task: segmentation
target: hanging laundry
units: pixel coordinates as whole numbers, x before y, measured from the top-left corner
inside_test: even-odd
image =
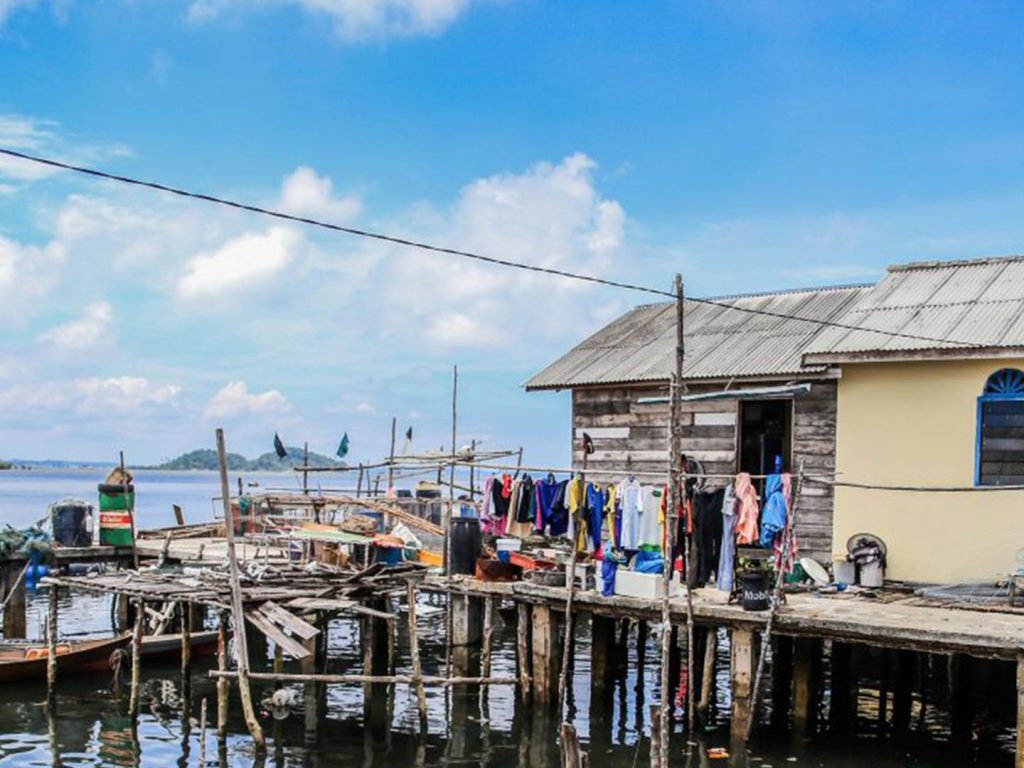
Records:
[[[586,490],[586,510],[585,519],[589,538],[587,550],[591,552],[597,552],[601,549],[602,539],[602,525],[604,513],[607,502],[607,495],[600,485],[588,483]]]
[[[723,536],[722,504],[726,491],[721,488],[713,491],[706,491],[695,494],[693,505],[695,509],[694,515],[698,557],[696,578],[699,586],[708,582],[713,574],[717,573]]]
[[[758,539],[758,524],[760,511],[757,492],[752,483],[750,473],[739,473],[736,478],[734,489],[737,502],[736,543],[741,546],[754,544]]]
[[[557,482],[550,473],[547,478],[535,483],[535,493],[536,499],[534,524],[536,532],[556,536],[564,535],[568,529],[568,512],[565,506],[566,486],[566,481]]]
[[[628,478],[618,485],[616,493],[619,502],[621,523],[620,530],[620,547],[625,550],[639,550],[641,524],[644,505],[644,490],[635,478]]]
[[[639,536],[639,547],[653,549],[661,552],[663,543],[661,519],[663,519],[662,501],[666,496],[664,487],[648,487],[644,489],[641,522]]]
[[[535,498],[534,483],[530,475],[526,474],[516,481],[517,490],[513,491],[514,502],[510,507],[510,511],[506,528],[506,535],[521,538],[529,537],[533,529],[533,525],[535,506]]]
[[[617,514],[617,485],[611,484],[606,487],[606,501],[604,513],[604,520],[607,526],[607,539],[611,544],[611,546],[620,547],[620,540],[619,536],[621,516]]]
[[[735,537],[737,501],[733,487],[729,485],[724,492],[721,512],[723,533],[716,576],[717,588],[722,591],[731,592],[733,588],[734,578]]]
[[[765,504],[761,514],[760,535],[760,545],[767,548],[773,546],[775,538],[785,529],[787,520],[787,513],[789,502],[789,475],[771,474],[765,480]]]

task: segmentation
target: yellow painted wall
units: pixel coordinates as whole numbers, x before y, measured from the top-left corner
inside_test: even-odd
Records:
[[[857,482],[927,486],[974,485],[977,401],[990,374],[1003,367],[1024,368],[1024,359],[1008,360],[869,363],[844,365],[838,389],[837,468],[841,479]],[[887,579],[940,583],[987,581],[1004,578],[1018,568],[1017,551],[1024,549],[1024,491],[1010,491],[943,494],[901,493],[838,488],[835,500],[833,548],[836,553],[844,553],[846,540],[858,531],[878,534],[888,545]]]

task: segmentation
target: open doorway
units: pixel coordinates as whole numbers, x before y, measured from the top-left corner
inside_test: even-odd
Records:
[[[793,400],[784,399],[780,400],[740,401],[740,436],[739,471],[760,475],[771,474],[777,471],[789,472],[791,468]]]

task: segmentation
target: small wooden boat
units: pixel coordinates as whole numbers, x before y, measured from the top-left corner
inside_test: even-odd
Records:
[[[144,636],[142,642],[142,659],[165,659],[180,658],[181,652],[181,634],[168,634]],[[191,653],[195,656],[206,656],[215,654],[217,649],[217,630],[192,632],[190,638]]]
[[[130,642],[130,634],[124,634],[118,637],[84,641],[62,642],[57,644],[57,672],[59,677],[84,673],[107,672],[111,671],[111,657],[114,652],[125,647]],[[2,641],[0,645],[0,683],[28,680],[45,682],[47,673],[48,649],[46,645],[38,642],[26,642]]]

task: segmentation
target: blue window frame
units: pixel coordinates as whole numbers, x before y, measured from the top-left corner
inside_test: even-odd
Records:
[[[992,374],[987,381],[982,394],[978,399],[975,480],[975,485],[1024,485],[1024,371],[1012,368],[1004,368]]]

